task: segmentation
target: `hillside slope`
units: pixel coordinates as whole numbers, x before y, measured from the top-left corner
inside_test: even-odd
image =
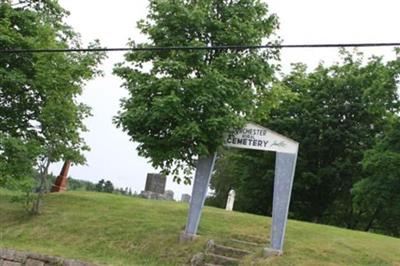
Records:
[[[11,193],[0,189],[0,247],[39,252],[46,254],[89,261],[103,265],[182,265],[188,263],[192,255],[204,249],[205,242],[209,239],[223,240],[236,235],[247,235],[268,240],[271,218],[235,212],[231,213],[220,209],[205,207],[199,230],[200,237],[194,244],[178,245],[178,237],[186,222],[188,204],[149,200],[101,193],[81,192],[71,192],[46,195],[44,213],[37,217],[31,217],[24,212],[19,204],[10,202]],[[250,261],[259,265],[400,265],[400,239],[378,235],[295,221],[289,221],[285,245],[285,256],[264,259],[256,256],[245,261],[246,266]]]

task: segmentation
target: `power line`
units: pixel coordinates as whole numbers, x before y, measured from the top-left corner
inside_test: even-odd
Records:
[[[134,52],[147,51],[181,51],[216,50],[243,50],[266,49],[306,48],[335,48],[358,47],[389,47],[400,46],[400,42],[392,42],[388,43],[347,43],[325,44],[277,44],[255,45],[234,45],[212,46],[182,46],[160,47],[152,46],[154,47],[135,47],[127,48],[129,47],[119,48],[64,48],[60,49],[58,48],[54,49],[50,48],[40,49],[0,49],[0,54],[21,53],[49,53],[72,52],[119,52],[130,51]]]

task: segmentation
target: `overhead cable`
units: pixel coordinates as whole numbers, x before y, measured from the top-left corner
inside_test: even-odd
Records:
[[[22,49],[18,48],[0,49],[0,54],[21,53],[51,53],[74,52],[123,52],[130,51],[134,52],[149,51],[157,51],[161,52],[166,51],[187,51],[210,50],[243,50],[266,49],[278,49],[301,48],[335,48],[358,47],[391,47],[400,46],[400,42],[390,42],[388,43],[347,43],[325,44],[277,44],[255,45],[233,45],[211,46],[165,46],[157,47],[159,46],[136,47],[110,48],[54,48],[32,49]]]

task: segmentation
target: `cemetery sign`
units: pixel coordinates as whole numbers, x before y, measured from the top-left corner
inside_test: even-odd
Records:
[[[269,129],[253,123],[248,123],[244,128],[230,133],[226,135],[224,145],[228,147],[250,149],[265,151],[276,151],[275,171],[273,201],[271,236],[270,247],[264,248],[264,255],[279,255],[283,253],[283,246],[288,215],[291,193],[293,182],[299,144],[295,141],[279,134]],[[181,235],[181,240],[184,241],[195,239],[200,219],[201,213],[207,193],[207,191],[216,158],[216,153],[206,157],[202,157],[198,159],[192,192],[192,198],[190,202],[189,214],[185,230]]]
[[[287,153],[296,153],[298,148],[298,143],[273,131],[255,124],[253,123],[248,123],[245,128],[241,129],[226,136],[224,145],[230,147],[249,149],[261,150],[266,151],[273,151]]]

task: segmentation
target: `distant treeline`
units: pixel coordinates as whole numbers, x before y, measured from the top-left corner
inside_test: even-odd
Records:
[[[121,188],[115,187],[113,183],[109,180],[102,179],[96,183],[89,181],[84,180],[76,179],[70,177],[68,178],[67,187],[67,191],[90,191],[101,192],[112,193],[130,196],[136,195],[136,192],[132,192],[131,188],[125,187],[126,188]],[[51,184],[47,184],[47,191],[50,191],[51,187],[54,182],[56,178],[54,175],[51,175]]]

